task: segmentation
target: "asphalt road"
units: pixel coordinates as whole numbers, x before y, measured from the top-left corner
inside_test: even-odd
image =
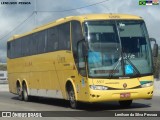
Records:
[[[8,92],[2,91],[4,92],[0,92],[0,111],[12,111],[10,110],[17,111],[72,111],[74,110],[70,108],[68,102],[64,100],[55,99],[41,98],[35,98],[31,101],[29,102],[19,101],[17,95],[12,94]],[[88,104],[82,104],[82,107],[75,111],[118,111],[116,110],[121,111],[160,111],[160,96],[153,96],[153,99],[149,100],[137,100],[133,101],[133,103],[130,108],[121,108],[118,103],[119,102],[108,102],[104,103]]]
[[[108,102],[104,103],[88,104],[82,104],[82,105],[78,110],[74,110],[69,107],[69,103],[67,101],[63,100],[56,99],[40,98],[35,98],[31,101],[29,102],[19,101],[17,95],[12,94],[7,91],[4,90],[3,92],[1,89],[0,94],[0,111],[86,111],[97,112],[101,112],[116,111],[126,112],[127,111],[160,111],[160,96],[156,95],[153,96],[153,99],[149,100],[137,100],[133,101],[133,103],[130,108],[121,108],[118,103],[119,102]],[[76,117],[72,117],[66,118],[65,116],[65,120],[70,119],[68,120],[76,119],[83,120],[84,118],[85,117],[81,118],[74,116]],[[93,119],[91,120],[100,119],[96,117],[93,118],[90,117],[86,119]],[[54,119],[59,119],[59,117],[57,118],[55,117]],[[101,118],[102,119],[103,119],[107,120],[105,118]],[[16,120],[17,120],[17,118],[13,118]],[[35,119],[37,118],[33,118],[31,119]],[[52,118],[48,118],[46,119],[50,119]],[[62,116],[61,119],[63,119]],[[124,118],[119,118],[122,119]],[[0,119],[1,120],[1,117]]]

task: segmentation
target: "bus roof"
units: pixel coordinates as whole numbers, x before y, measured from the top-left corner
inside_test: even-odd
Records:
[[[81,22],[85,21],[94,20],[108,20],[117,19],[117,20],[121,19],[130,20],[128,19],[133,20],[142,20],[142,17],[137,16],[133,15],[125,14],[86,14],[82,15],[76,16],[71,16],[62,18],[55,21],[53,21],[49,23],[36,28],[29,32],[23,34],[17,35],[12,36],[9,40],[10,41],[15,39],[20,38],[24,36],[26,36],[33,33],[44,30],[48,28],[50,28],[57,25],[73,20],[77,20]]]

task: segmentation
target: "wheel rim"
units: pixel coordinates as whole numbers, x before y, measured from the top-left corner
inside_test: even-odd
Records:
[[[24,93],[23,93],[25,101],[28,101],[28,95],[27,90],[25,85],[23,89]]]
[[[76,107],[76,103],[75,96],[73,90],[71,90],[69,95],[70,103],[71,107],[74,108]]]
[[[19,95],[20,97],[21,93],[21,90],[19,86],[17,89],[18,96]]]
[[[21,101],[22,99],[22,92],[20,86],[18,86],[17,89],[18,96]]]

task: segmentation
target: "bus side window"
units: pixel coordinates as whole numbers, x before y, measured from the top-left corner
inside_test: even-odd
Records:
[[[22,45],[21,50],[22,51],[21,54],[22,57],[30,55],[29,54],[29,48],[30,46],[29,41],[30,43],[29,39],[30,41],[29,36],[25,37],[22,37],[21,40],[21,47]]]
[[[55,27],[48,29],[47,37],[48,35],[47,44],[47,48],[46,48],[48,53],[49,52],[50,52],[58,50],[58,31],[57,27]]]
[[[79,72],[82,76],[86,76],[86,71],[85,58],[83,52],[83,44],[82,46],[83,42],[82,41],[78,43],[78,66]]]
[[[13,57],[17,58],[21,56],[21,40],[19,39],[18,38],[15,42],[14,40],[15,44],[14,54],[15,56]]]
[[[11,58],[10,54],[11,56],[11,42],[8,42],[7,45],[7,57],[10,58]]]
[[[72,28],[71,26],[72,33],[71,31],[72,35],[72,49],[74,57],[74,58],[76,65],[78,61],[77,50],[77,42],[83,38],[81,25],[79,21],[73,21],[71,22]]]
[[[30,55],[34,55],[38,53],[38,36],[37,38],[38,34],[36,33],[35,33],[31,36],[30,37],[30,47],[29,45],[30,51]]]
[[[42,31],[38,33],[40,34],[36,37],[39,37],[37,38],[38,40],[38,53],[40,54],[45,52],[45,31]]]
[[[58,26],[59,34],[59,50],[70,50],[70,23],[68,22],[66,23],[65,23],[61,25]]]

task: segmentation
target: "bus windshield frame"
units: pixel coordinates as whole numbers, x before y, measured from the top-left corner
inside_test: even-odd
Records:
[[[88,47],[88,53],[86,61],[88,76],[88,77],[93,78],[131,78],[150,75],[153,75],[153,62],[152,58],[151,47],[148,34],[145,23],[143,20],[98,20],[94,21],[86,21],[83,23],[85,40],[87,41]],[[107,53],[108,51],[108,56],[103,53]]]

